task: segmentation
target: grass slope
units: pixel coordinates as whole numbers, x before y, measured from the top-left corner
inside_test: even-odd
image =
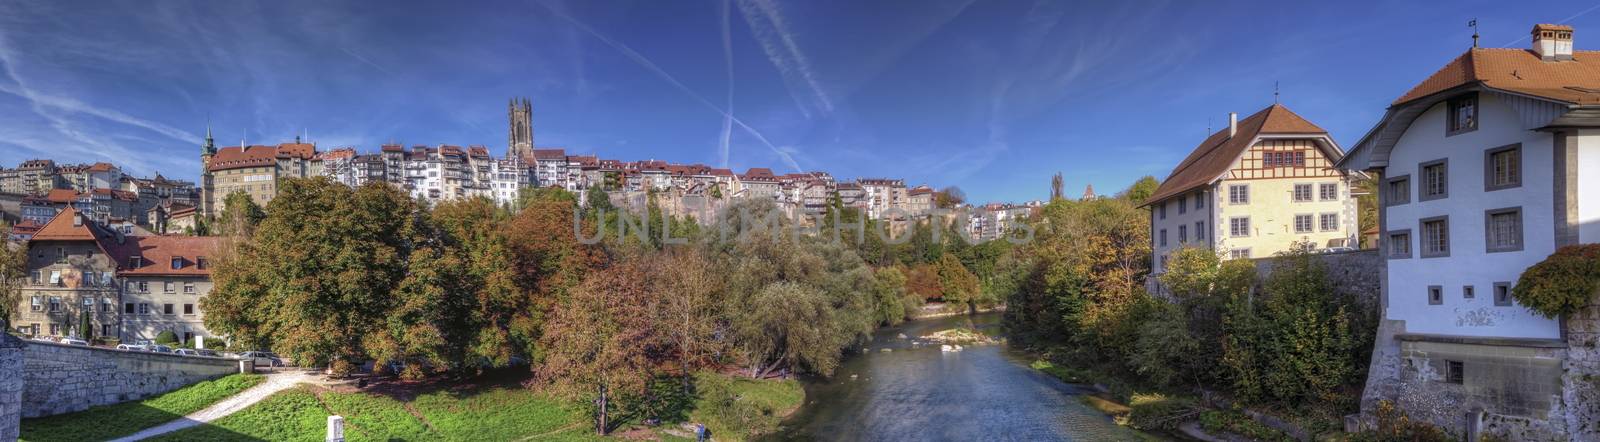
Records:
[[[214,422],[154,439],[172,441],[205,440],[232,440],[313,441],[322,439],[326,417],[331,413],[346,418],[346,439],[352,441],[461,441],[537,439],[559,441],[591,441],[603,439],[593,434],[592,417],[586,409],[532,390],[513,386],[498,385],[464,389],[444,389],[421,394],[406,402],[390,396],[360,392],[338,392],[302,386],[279,393],[258,404]],[[689,422],[705,422],[719,440],[743,440],[752,432],[771,431],[782,417],[803,402],[804,393],[797,381],[761,381],[703,373],[696,381],[701,393],[685,416]]]
[[[96,407],[80,412],[22,420],[20,440],[40,442],[51,441],[80,441],[107,440],[127,435],[174,420],[195,412],[260,383],[265,377],[252,374],[236,374],[214,380],[199,383],[144,400]]]

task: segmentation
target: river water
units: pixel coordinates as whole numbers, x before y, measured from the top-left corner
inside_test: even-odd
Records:
[[[1144,440],[1150,437],[1119,426],[1108,417],[1077,400],[1085,391],[1029,367],[1030,358],[1003,345],[968,346],[961,352],[942,352],[937,344],[913,346],[915,338],[954,327],[972,327],[991,335],[999,334],[999,313],[987,313],[978,315],[920,320],[878,330],[866,347],[869,351],[847,356],[832,378],[806,381],[807,403],[783,423],[783,428],[769,440],[888,441],[1099,440]]]

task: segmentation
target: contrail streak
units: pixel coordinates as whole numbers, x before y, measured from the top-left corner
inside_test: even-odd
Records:
[[[613,40],[598,32],[572,17],[540,2],[540,6],[544,7],[555,15],[567,21],[576,27],[615,49],[636,63],[654,73],[683,92],[707,107],[717,112],[753,136],[777,155],[797,173],[803,170],[789,153],[785,152],[777,147],[758,131],[727,111],[695,92],[645,57],[624,44]]]

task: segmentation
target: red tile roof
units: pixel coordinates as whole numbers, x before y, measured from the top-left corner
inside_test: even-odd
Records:
[[[221,241],[221,237],[203,237],[172,235],[163,236],[129,236],[120,244],[113,243],[105,245],[108,252],[118,263],[119,275],[148,276],[206,276],[210,274],[210,262],[204,270],[198,266],[199,258],[209,256],[213,257]],[[130,268],[130,257],[140,256],[143,265],[137,268]],[[180,268],[172,268],[174,257],[179,259]]]
[[[1197,146],[1171,173],[1161,184],[1155,193],[1145,200],[1145,204],[1154,203],[1212,182],[1229,169],[1237,158],[1247,150],[1258,135],[1269,134],[1289,134],[1326,135],[1326,131],[1279,104],[1275,104],[1239,121],[1236,136],[1229,137],[1227,127],[1214,133]]]
[[[79,212],[71,206],[60,212],[42,227],[33,237],[32,241],[96,241],[107,234],[98,230],[92,221],[86,220],[75,224],[74,219],[79,217]]]
[[[541,160],[566,160],[566,155],[564,149],[556,148],[551,149],[533,149],[532,151],[534,159]]]
[[[1572,60],[1544,61],[1532,50],[1504,48],[1472,48],[1448,63],[1439,70],[1395,100],[1392,105],[1396,106],[1460,86],[1477,83],[1489,88],[1574,104],[1600,104],[1600,51],[1574,51]]]
[[[71,189],[52,189],[46,196],[47,200],[53,203],[62,203],[69,204],[75,202],[78,197],[78,192]]]
[[[275,146],[269,146],[255,145],[243,147],[226,147],[219,149],[209,165],[209,170],[216,171],[242,168],[274,166],[277,158],[297,158],[309,160],[316,156],[315,145],[303,143],[286,143]]]

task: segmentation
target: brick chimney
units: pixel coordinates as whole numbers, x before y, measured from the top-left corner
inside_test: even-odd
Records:
[[[1540,56],[1543,61],[1550,61],[1569,60],[1573,59],[1573,28],[1567,25],[1545,24],[1537,24],[1532,31],[1532,50]]]

